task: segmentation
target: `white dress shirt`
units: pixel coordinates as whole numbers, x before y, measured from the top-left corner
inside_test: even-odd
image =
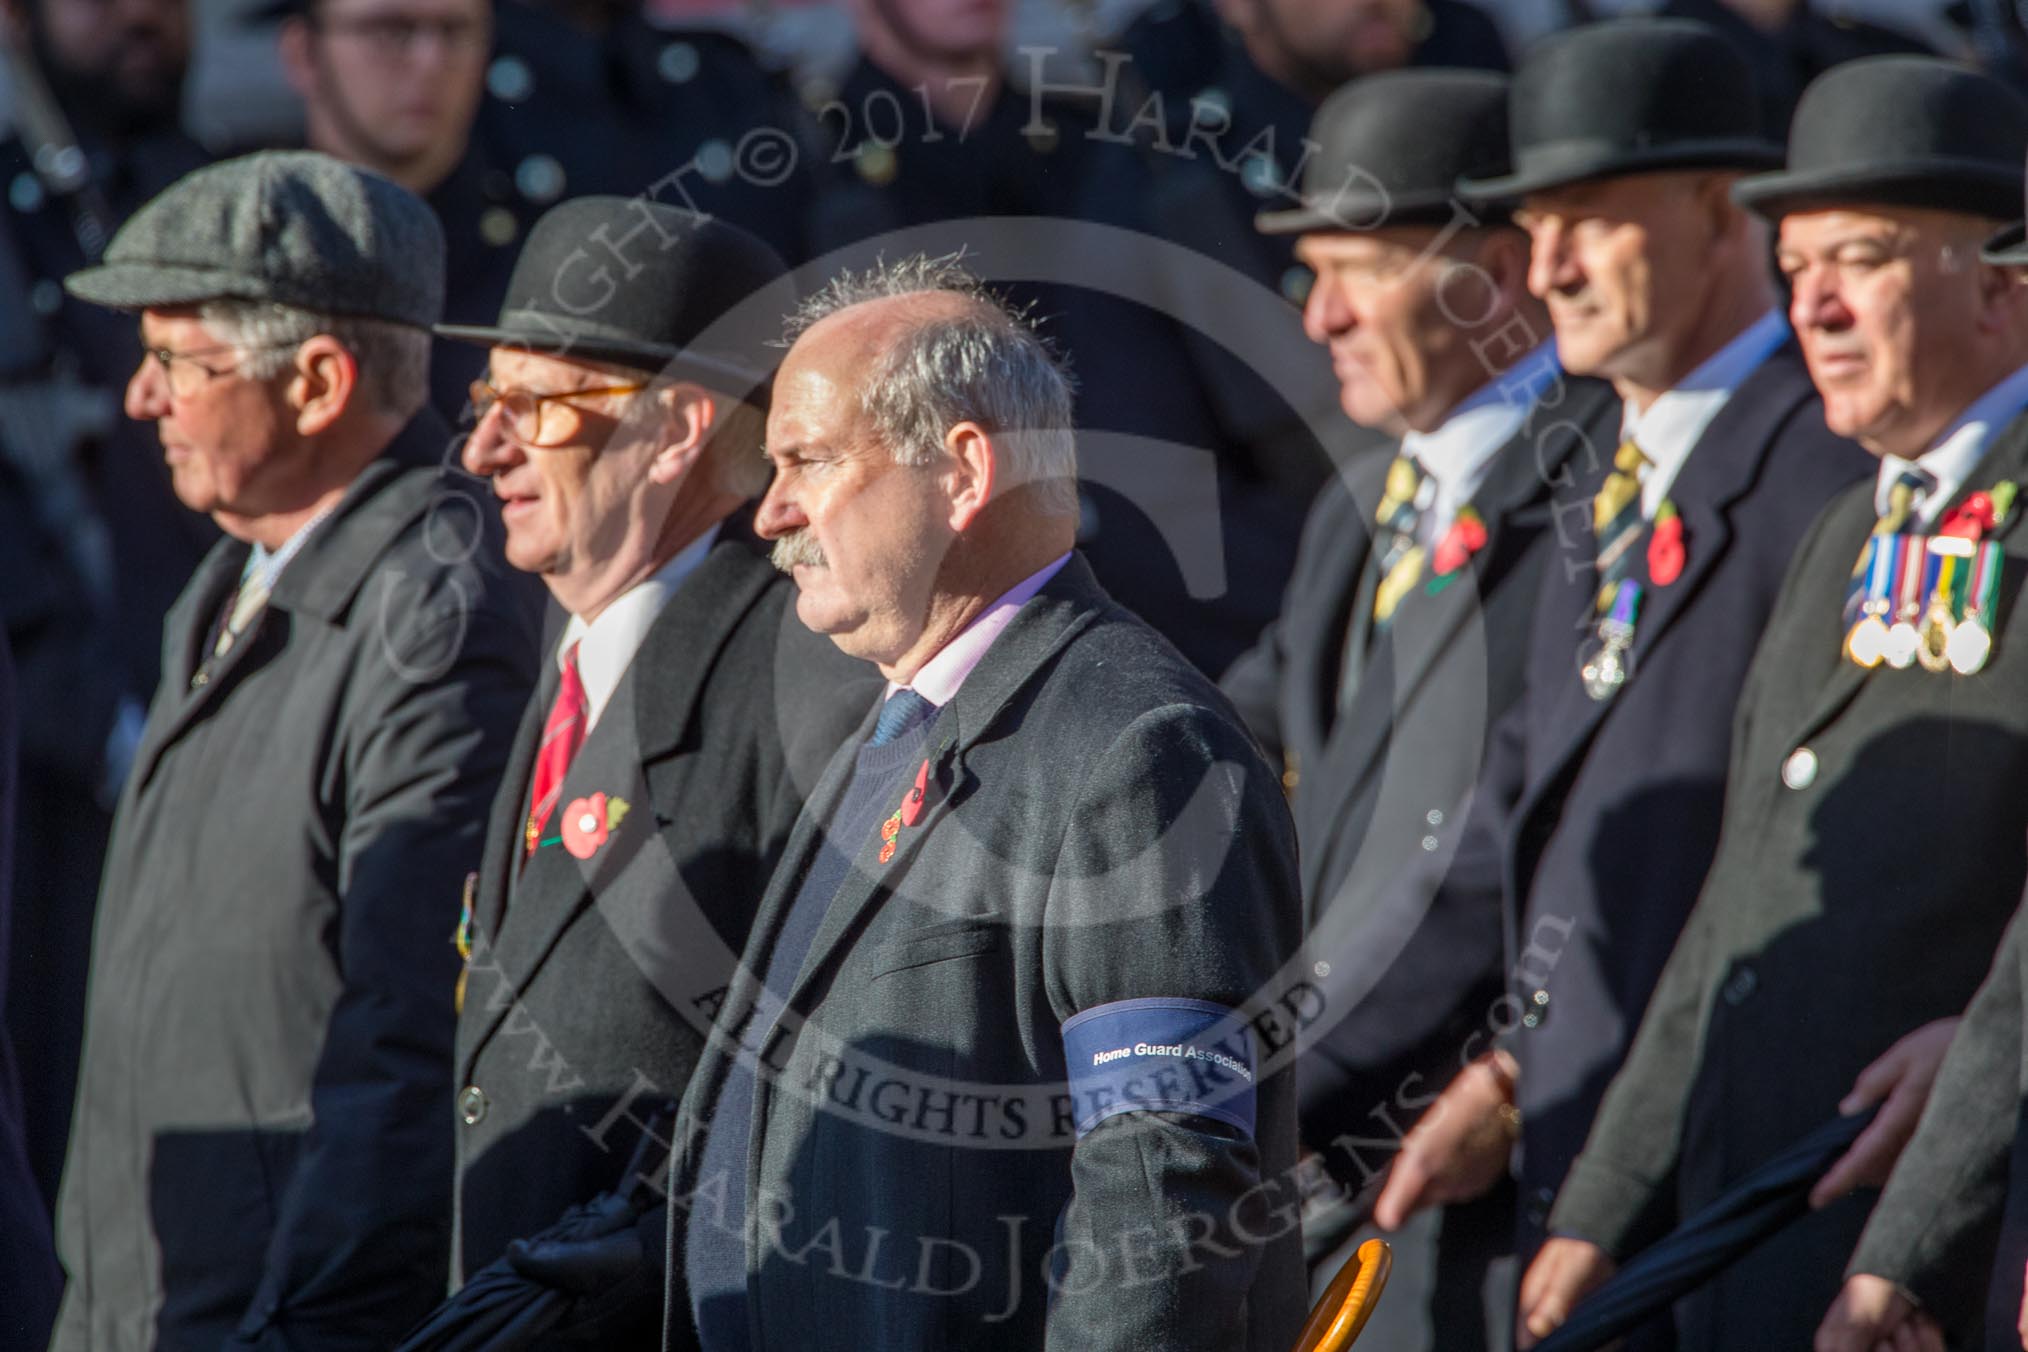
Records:
[[[1891,485],[1911,466],[1930,476],[1933,486],[1916,494],[1910,520],[1923,530],[1933,526],[1945,507],[1966,484],[1989,447],[1992,437],[2028,406],[2028,366],[2009,375],[1969,405],[1938,439],[1931,449],[1911,461],[1892,455],[1883,455],[1877,474],[1875,499],[1876,515],[1887,515]]]
[[[1642,412],[1637,412],[1630,400],[1623,405],[1622,442],[1632,439],[1650,462],[1641,477],[1642,516],[1652,521],[1697,442],[1739,387],[1791,336],[1785,315],[1773,309],[1754,322]]]
[[[573,614],[559,641],[555,659],[560,670],[573,643],[578,644],[577,665],[587,701],[586,733],[595,727],[644,638],[684,579],[700,564],[718,535],[718,525],[714,525],[655,572],[613,601],[589,624]]]
[[[1546,341],[1460,403],[1437,429],[1427,433],[1410,432],[1403,437],[1399,453],[1414,460],[1424,475],[1415,503],[1420,515],[1419,536],[1424,544],[1435,544],[1447,532],[1459,509],[1471,501],[1490,470],[1495,455],[1520,432],[1540,397],[1561,374],[1552,341]]]

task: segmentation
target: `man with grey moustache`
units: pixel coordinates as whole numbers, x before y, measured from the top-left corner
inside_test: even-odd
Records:
[[[885,675],[889,693],[824,773],[792,835],[682,1111],[671,1268],[685,1273],[687,1315],[706,1351],[843,1347],[1284,1349],[1306,1305],[1289,1172],[1295,1167],[1293,1073],[1265,1009],[1299,932],[1293,834],[1277,781],[1225,699],[1144,623],[1108,599],[1077,552],[1069,381],[1036,334],[953,262],[918,259],[835,281],[799,312],[767,426],[776,478],[755,519],[797,582],[797,617]]]

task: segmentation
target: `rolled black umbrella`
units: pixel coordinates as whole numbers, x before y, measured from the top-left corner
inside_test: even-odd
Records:
[[[517,1270],[507,1255],[482,1268],[416,1326],[397,1347],[395,1352],[520,1352],[535,1345],[566,1316],[576,1296]],[[601,1195],[566,1212],[558,1222],[515,1245],[536,1250],[551,1242],[571,1243],[602,1238],[634,1226],[651,1201],[648,1166],[674,1112],[666,1107],[652,1116],[628,1163],[621,1188]]]
[[[1835,1117],[1773,1157],[1666,1236],[1628,1261],[1615,1276],[1578,1304],[1568,1321],[1536,1345],[1535,1352],[1594,1352],[1646,1322],[1783,1227],[1809,1212],[1808,1192],[1857,1139],[1876,1114],[1871,1110],[1857,1115]]]
[[[572,1299],[569,1294],[520,1274],[505,1256],[483,1268],[412,1330],[398,1347],[396,1352],[513,1352],[531,1346],[564,1318]],[[594,1202],[572,1210],[558,1223],[539,1233],[537,1240],[572,1240],[593,1238],[613,1231],[616,1222],[631,1225],[631,1217],[615,1217],[617,1199],[608,1193]]]

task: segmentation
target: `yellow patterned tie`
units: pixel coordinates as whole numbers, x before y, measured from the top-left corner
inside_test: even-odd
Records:
[[[1594,497],[1594,524],[1600,585],[1596,607],[1602,613],[1610,608],[1614,596],[1631,565],[1632,546],[1646,524],[1641,509],[1641,471],[1652,463],[1631,439],[1623,443],[1616,452],[1613,468]]]
[[[1376,514],[1376,523],[1382,532],[1389,532],[1375,556],[1382,574],[1375,593],[1372,616],[1376,630],[1384,630],[1403,599],[1420,580],[1426,552],[1418,537],[1421,512],[1415,504],[1425,477],[1413,459],[1398,455],[1389,467],[1383,499]]]
[[[1913,509],[1915,495],[1919,487],[1926,486],[1925,481],[1914,474],[1904,472],[1888,489],[1888,511],[1876,521],[1873,533],[1877,535],[1891,535],[1899,533],[1905,527]]]

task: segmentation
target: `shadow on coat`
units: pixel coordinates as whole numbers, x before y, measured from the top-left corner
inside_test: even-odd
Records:
[[[1754,951],[1724,938],[1705,1020],[1705,1042],[1687,1110],[1678,1200],[1685,1215],[1833,1114],[1859,1073],[1901,1037],[1934,1020],[1958,1016],[1985,977],[2028,874],[2022,843],[2028,824],[2028,736],[1978,714],[2006,696],[2002,687],[1972,679],[1889,672],[1887,678],[1955,681],[1959,718],[1915,717],[1888,724],[1841,767],[1829,742],[1819,783],[1829,781],[1796,848],[1792,878],[1815,879],[1814,895],[1782,887],[1780,842],[1757,843],[1773,874],[1766,896],[1730,898],[1731,935],[1755,924],[1743,906],[1772,906],[1795,918]],[[1842,1284],[1843,1271],[1878,1193],[1864,1190],[1779,1232],[1678,1308],[1678,1327],[1688,1346],[1717,1346],[1748,1327],[1769,1346],[1805,1346]],[[1887,691],[1861,690],[1858,699],[1885,697]]]

